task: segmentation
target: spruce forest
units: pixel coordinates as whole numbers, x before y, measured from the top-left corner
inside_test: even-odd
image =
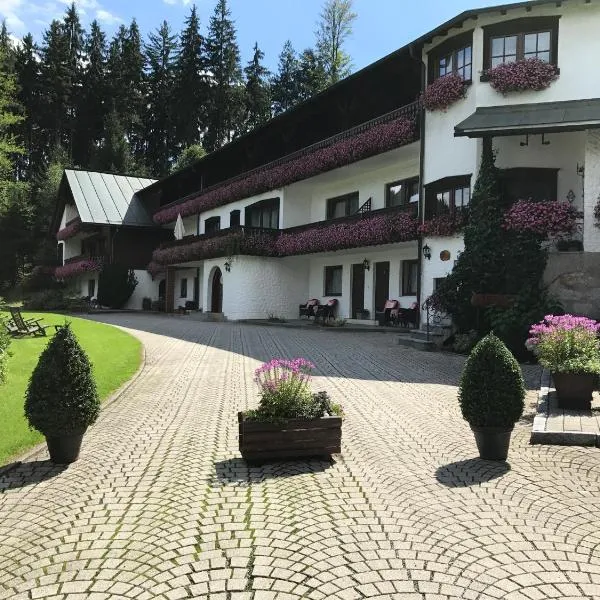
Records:
[[[264,55],[258,42],[254,46],[248,64],[242,65],[234,18],[226,0],[218,0],[212,15],[201,15],[193,5],[180,32],[175,32],[166,20],[144,38],[135,20],[119,28],[110,40],[96,20],[85,30],[75,5],[68,7],[62,19],[52,21],[39,41],[28,34],[16,43],[4,23],[0,32],[0,295],[15,287],[34,265],[53,261],[57,242],[48,234],[62,172],[68,167],[161,178],[185,166],[319,92],[351,73],[351,60],[343,48],[356,16],[352,11],[352,0],[325,0],[315,32],[315,46],[298,52],[288,40],[282,49],[274,74],[264,66]]]

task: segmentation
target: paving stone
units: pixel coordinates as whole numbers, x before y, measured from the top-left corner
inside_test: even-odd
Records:
[[[147,353],[144,371],[121,397],[104,410],[98,422],[86,433],[80,461],[63,470],[48,463],[45,451],[0,477],[0,598],[72,600],[209,598],[213,600],[357,600],[361,598],[438,600],[454,598],[527,600],[600,597],[600,504],[600,450],[596,448],[529,446],[529,429],[541,372],[535,367],[523,367],[528,389],[526,418],[515,427],[508,464],[479,461],[471,431],[459,414],[456,386],[465,358],[447,354],[423,353],[396,345],[392,336],[197,322],[178,317],[115,314],[92,317],[127,328],[143,342]],[[258,404],[253,369],[273,357],[306,357],[318,365],[313,384],[344,406],[342,453],[331,461],[309,460],[252,466],[239,459],[236,412]]]

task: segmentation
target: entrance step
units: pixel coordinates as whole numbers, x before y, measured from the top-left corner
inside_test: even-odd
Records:
[[[192,320],[204,322],[225,322],[227,319],[223,313],[203,312],[192,312],[187,316]]]
[[[418,350],[431,352],[437,350],[438,348],[437,344],[433,341],[427,341],[426,339],[422,339],[414,337],[410,334],[402,334],[397,337],[397,344],[402,346],[407,347]]]

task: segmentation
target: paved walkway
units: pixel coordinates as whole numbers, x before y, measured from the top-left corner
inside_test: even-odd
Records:
[[[463,361],[459,356],[421,353],[394,345],[394,336],[189,322],[186,318],[114,315],[103,318],[134,329],[147,348],[147,368],[124,396],[109,407],[86,437],[81,461],[62,471],[41,460],[27,463],[0,479],[0,599],[50,598],[76,600],[114,598],[154,599],[207,598],[211,600],[382,599],[504,598],[509,599],[600,598],[600,449],[528,445],[532,411],[514,433],[509,466],[478,461],[471,433],[458,412],[455,386]],[[251,372],[260,362],[274,356],[307,356],[321,367],[316,387],[325,389],[346,407],[342,455],[332,464],[316,461],[248,468],[237,454],[236,413],[257,401]],[[527,369],[529,385],[536,390],[538,369]]]

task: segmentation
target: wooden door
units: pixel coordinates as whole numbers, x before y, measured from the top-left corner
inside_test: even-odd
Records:
[[[390,266],[389,260],[384,262],[379,262],[375,263],[375,311],[382,311],[385,303],[389,298],[389,288]]]
[[[365,276],[365,272],[363,264],[352,264],[351,285],[351,309],[350,318],[356,318],[356,311],[364,309],[364,298]]]
[[[213,274],[212,284],[211,305],[211,312],[216,313],[221,313],[222,311],[223,288],[222,281],[222,272],[218,267]]]

